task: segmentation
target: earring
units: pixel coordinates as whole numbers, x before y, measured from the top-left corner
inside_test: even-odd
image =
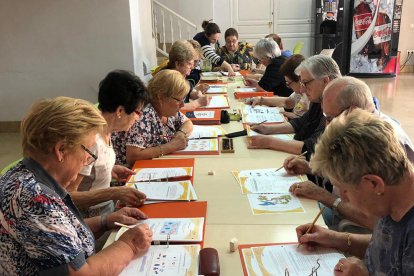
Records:
[[[385,193],[378,192],[377,195],[379,196],[383,196],[384,194]]]
[[[118,115],[118,119],[122,118],[121,117],[121,115]]]

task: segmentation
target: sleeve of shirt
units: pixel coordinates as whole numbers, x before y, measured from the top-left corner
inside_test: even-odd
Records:
[[[65,271],[65,265],[70,264],[74,269],[78,269],[86,262],[84,249],[75,227],[82,227],[78,220],[76,224],[70,216],[70,212],[61,199],[44,193],[40,190],[22,190],[21,198],[28,198],[30,199],[20,201],[13,216],[19,219],[19,223],[16,226],[16,235],[24,248],[26,253],[34,264],[41,270],[47,270],[55,267],[60,271]]]
[[[264,73],[264,74],[258,83],[260,87],[267,91],[274,91],[274,89],[277,85],[277,81],[275,69],[272,65],[271,65],[267,67]]]
[[[308,120],[309,120],[309,112],[306,112],[302,117],[294,118],[290,120],[289,121],[289,122],[292,126],[295,132],[296,132],[303,126],[305,121]]]
[[[315,145],[318,139],[323,132],[325,128],[325,120],[326,119],[322,118],[317,128],[310,137],[304,140],[304,145],[302,149],[302,153],[303,152],[307,151],[306,157],[309,157],[308,161],[309,160],[311,155],[315,152],[314,151]]]
[[[152,131],[152,125],[150,121],[149,120],[150,115],[148,114],[143,114],[140,120],[135,122],[128,132],[127,131],[126,145],[129,146],[137,147],[143,149],[144,149],[150,146],[149,145],[148,140],[149,142],[151,137]]]
[[[206,45],[201,47],[203,54],[204,57],[209,60],[212,64],[217,66],[221,66],[224,61],[224,59],[217,54],[214,49],[211,45]]]

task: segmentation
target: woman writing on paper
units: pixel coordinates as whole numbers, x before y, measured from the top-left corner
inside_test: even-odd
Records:
[[[169,60],[167,66],[163,69],[168,69],[175,70],[179,72],[185,77],[189,76],[194,68],[196,62],[201,59],[200,53],[197,52],[192,43],[186,40],[177,40],[172,46],[169,53]],[[189,86],[189,90],[187,95],[184,101],[184,105],[183,109],[189,110],[193,110],[199,107],[206,106],[211,98],[202,94],[206,92],[209,86],[206,84],[202,84],[194,85],[194,82],[187,80]],[[193,42],[197,43],[196,41]]]
[[[112,146],[111,139],[111,133],[118,131],[128,131],[139,117],[142,109],[147,99],[147,92],[146,88],[140,79],[132,73],[124,70],[116,70],[109,73],[99,84],[98,107],[107,124],[103,129],[103,132],[97,135],[95,144],[92,149],[92,152],[99,157],[96,161],[83,168],[77,178],[68,188],[72,198],[76,205],[81,210],[84,217],[90,217],[100,215],[108,214],[114,211],[114,200],[119,200],[126,205],[133,206],[138,206],[142,205],[146,195],[132,188],[123,186],[110,187],[110,183],[113,177],[119,181],[126,181],[127,177],[134,172],[129,169],[119,165],[115,165],[115,153]]]
[[[245,102],[248,104],[251,104],[253,107],[257,105],[262,105],[280,107],[284,107],[285,109],[292,110],[292,112],[287,111],[282,113],[289,119],[301,117],[309,108],[309,99],[301,88],[300,81],[300,77],[295,74],[295,70],[305,58],[301,55],[293,55],[284,62],[280,69],[280,72],[284,77],[287,87],[291,88],[294,92],[288,97],[254,97]]]
[[[154,78],[149,81],[148,90],[149,103],[143,108],[140,120],[136,121],[128,132],[119,132],[113,135],[112,139],[118,162],[132,166],[136,160],[156,158],[186,148],[188,142],[187,137],[191,134],[193,126],[192,122],[185,116],[178,111],[184,106],[184,101],[189,89],[189,86],[182,74],[175,70],[171,70],[165,69],[156,74]]]
[[[340,260],[335,266],[335,275],[414,275],[414,238],[412,234],[414,230],[414,169],[391,124],[386,122],[369,112],[361,110],[355,110],[350,113],[341,115],[330,123],[316,146],[315,154],[311,160],[311,167],[314,172],[322,175],[329,180],[339,189],[342,200],[351,204],[365,213],[380,218],[375,227],[372,235],[342,233],[315,226],[305,235],[309,225],[302,225],[297,228],[298,240],[309,250],[313,250],[316,246],[331,247],[355,256]]]
[[[227,71],[229,77],[235,76],[235,71],[240,69],[236,66],[230,64],[217,54],[215,50],[210,44],[218,44],[221,32],[219,27],[217,24],[205,20],[202,23],[202,27],[204,31],[196,34],[193,39],[200,43],[204,58],[210,61],[213,66],[219,66],[223,71]]]
[[[259,40],[254,49],[254,56],[259,60],[261,64],[265,65],[266,67],[264,74],[259,81],[251,77],[247,77],[245,81],[246,85],[256,87],[257,91],[268,91],[273,93],[278,96],[289,97],[292,92],[292,90],[286,86],[286,83],[283,76],[280,72],[280,68],[285,61],[285,57],[281,57],[281,51],[276,42],[269,38]]]
[[[24,159],[9,170],[0,178],[0,275],[118,275],[130,261],[143,255],[148,249],[152,240],[152,232],[145,223],[129,230],[115,242],[98,253],[94,252],[95,238],[100,236],[106,230],[115,228],[114,222],[133,224],[146,217],[139,209],[126,207],[107,216],[92,217],[84,220],[68,194],[66,187],[76,178],[83,167],[95,161],[97,157],[91,151],[96,141],[96,136],[107,123],[97,109],[89,103],[83,100],[64,97],[44,100],[34,104],[22,122],[21,128]]]

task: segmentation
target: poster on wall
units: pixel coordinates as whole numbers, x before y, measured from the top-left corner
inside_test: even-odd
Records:
[[[350,73],[359,73],[394,74],[396,69],[397,61],[396,51],[392,51],[392,40],[396,38],[398,46],[398,35],[394,35],[392,25],[395,4],[395,0],[355,0],[354,3],[353,17],[352,40],[350,58]]]

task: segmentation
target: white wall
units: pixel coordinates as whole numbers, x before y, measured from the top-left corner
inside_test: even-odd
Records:
[[[401,21],[400,32],[399,45],[399,49],[401,52],[401,65],[407,56],[407,50],[414,50],[414,16],[413,18],[414,10],[414,0],[403,0],[403,7]],[[414,55],[407,64],[414,65]],[[413,27],[409,27],[412,23]]]
[[[19,121],[33,102],[41,98],[63,95],[82,98],[95,102],[97,101],[97,89],[99,81],[111,70],[119,68],[130,70],[134,70],[134,61],[129,2],[128,0],[71,0],[1,0],[0,5],[0,121]],[[145,43],[141,48],[143,55],[155,65],[155,50],[150,58],[151,48],[154,48],[150,38],[146,38],[148,32],[141,32],[141,38]],[[149,14],[150,0],[133,0],[140,2],[141,13]],[[147,30],[150,25],[151,20],[145,17],[145,25],[140,26]],[[137,50],[141,45],[134,45]]]

